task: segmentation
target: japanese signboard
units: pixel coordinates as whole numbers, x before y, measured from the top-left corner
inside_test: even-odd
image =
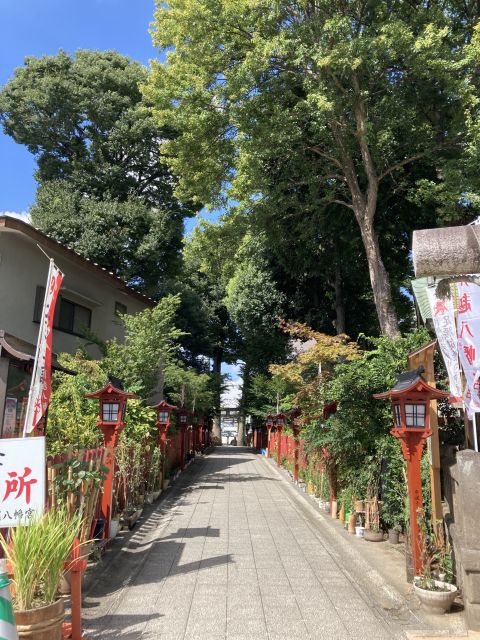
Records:
[[[465,398],[465,403],[468,413],[480,411],[480,402],[479,389],[480,385],[477,374],[480,369],[480,286],[467,282],[461,282],[457,284],[458,294],[458,313],[457,326],[459,355],[466,381]]]
[[[463,397],[460,368],[458,358],[458,344],[453,302],[452,298],[442,299],[437,297],[435,287],[426,289],[432,312],[432,316],[436,334],[448,374],[452,402],[461,401]]]
[[[16,426],[17,408],[17,399],[13,397],[7,397],[5,401],[4,419],[3,424],[3,430],[2,435],[5,439],[5,437],[13,437],[15,430]]]
[[[30,518],[35,515],[40,515],[44,512],[45,498],[45,437],[32,437],[30,438],[10,438],[0,440],[0,528],[13,527],[20,523],[27,524]]]
[[[31,432],[38,425],[48,406],[51,390],[51,369],[53,325],[56,302],[62,281],[64,276],[51,259],[40,326],[35,360],[24,428],[24,435]]]

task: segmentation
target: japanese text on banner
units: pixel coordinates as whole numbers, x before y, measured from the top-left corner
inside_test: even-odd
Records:
[[[33,431],[45,413],[50,399],[51,387],[51,367],[53,322],[56,302],[63,278],[63,274],[51,260],[50,264],[38,340],[34,366],[25,420],[24,435]]]
[[[458,344],[453,301],[451,297],[444,300],[436,296],[436,289],[433,287],[427,289],[427,293],[431,308],[433,321],[439,345],[447,370],[451,396],[453,402],[461,401],[463,395],[462,390],[461,375],[458,358]]]
[[[466,380],[465,404],[468,409],[469,414],[473,411],[480,411],[479,381],[477,373],[480,369],[480,287],[474,283],[462,282],[457,284],[458,296],[458,309],[457,328],[459,355]]]

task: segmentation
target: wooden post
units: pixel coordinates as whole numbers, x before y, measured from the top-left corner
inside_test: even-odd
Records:
[[[440,450],[438,429],[437,400],[431,400],[429,412],[430,418],[430,428],[432,432],[430,439],[429,451],[430,455],[430,470],[432,513],[433,526],[436,534],[440,540],[443,540],[443,526],[439,525],[439,521],[443,522],[443,511],[441,497],[440,464]],[[409,367],[412,371],[422,365],[425,370],[423,375],[426,382],[432,387],[436,387],[434,371],[434,354],[437,342],[435,340],[416,351],[408,355]]]

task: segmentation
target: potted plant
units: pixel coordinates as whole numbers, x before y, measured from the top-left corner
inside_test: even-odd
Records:
[[[367,501],[367,511],[369,527],[365,529],[364,536],[365,540],[375,542],[379,542],[383,541],[383,532],[380,526],[380,516],[378,499],[376,495],[375,495]]]
[[[52,467],[53,482],[51,484],[50,501],[49,505],[51,509],[57,509],[60,505],[65,508],[70,518],[77,512],[81,515],[82,523],[78,534],[78,538],[82,546],[82,552],[81,559],[88,559],[93,547],[92,531],[97,500],[100,493],[107,469],[103,464],[102,459],[83,460],[76,454],[65,461],[57,464]],[[71,592],[71,579],[70,572],[67,568],[62,577],[60,584],[60,592],[65,595]]]
[[[155,447],[151,457],[149,471],[147,481],[147,492],[146,497],[147,503],[151,504],[156,500],[157,500],[161,492],[160,483],[161,485],[161,466],[163,463],[161,451],[159,447]]]
[[[9,570],[13,577],[14,596],[13,602],[18,633],[21,638],[27,640],[62,640],[62,626],[64,619],[64,603],[58,596],[58,589],[64,566],[70,555],[73,542],[79,531],[82,521],[79,514],[69,515],[65,506],[50,511],[39,517],[33,517],[27,526],[18,526],[10,531],[10,542],[0,535],[0,543],[6,559]]]
[[[399,538],[401,531],[402,533],[402,528],[400,524],[396,523],[393,527],[388,529],[388,540],[390,544],[395,544],[393,545],[399,544]]]
[[[421,575],[414,577],[413,583],[414,591],[423,606],[433,613],[443,614],[449,611],[457,595],[457,587],[453,584],[444,580],[435,579],[432,569],[436,566],[445,578],[451,558],[446,546],[432,535],[429,535],[423,514],[419,514],[421,555],[423,570]],[[448,578],[453,578],[450,572]]]

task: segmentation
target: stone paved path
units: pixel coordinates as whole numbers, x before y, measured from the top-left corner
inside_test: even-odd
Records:
[[[154,508],[121,551],[113,554],[86,597],[84,610],[87,631],[92,640],[120,638],[131,640],[258,640],[351,639],[388,640],[402,636],[399,630],[373,599],[350,580],[348,570],[324,543],[318,522],[303,509],[285,481],[263,460],[244,449],[223,447],[201,460],[196,460],[169,491],[172,495]]]

